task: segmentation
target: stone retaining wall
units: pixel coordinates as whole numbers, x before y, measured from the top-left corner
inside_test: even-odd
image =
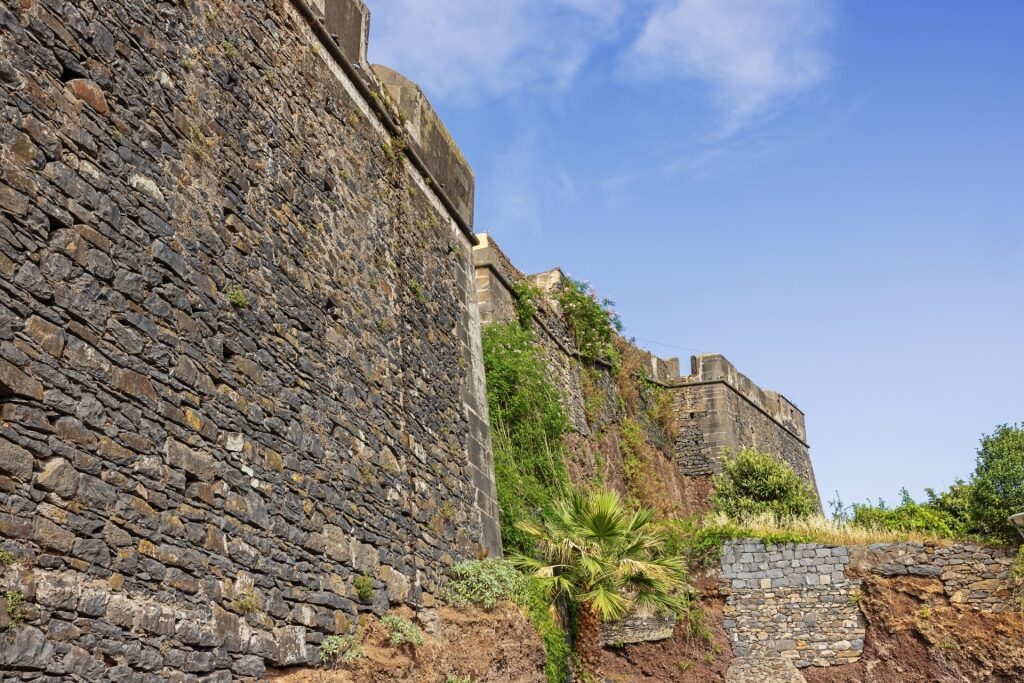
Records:
[[[1013,609],[1009,578],[1015,552],[969,544],[942,546],[905,543],[846,547],[815,544],[766,545],[758,540],[726,542],[720,564],[720,591],[727,596],[724,623],[736,657],[755,660],[790,659],[797,667],[834,665],[857,661],[863,649],[866,625],[856,601],[864,577],[871,575],[888,577],[904,575],[930,577],[941,582],[951,604],[983,612],[1001,612]],[[739,677],[733,680],[756,680]]]

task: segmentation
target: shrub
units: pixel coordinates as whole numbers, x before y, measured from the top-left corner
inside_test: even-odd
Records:
[[[447,601],[455,606],[462,607],[470,604],[480,606],[487,610],[493,610],[501,600],[520,602],[525,593],[528,581],[511,563],[498,560],[472,560],[455,565],[451,571],[453,579],[446,587],[444,595]]]
[[[889,509],[882,500],[876,507],[869,504],[854,504],[852,517],[849,523],[863,528],[902,532],[917,532],[950,538],[960,537],[963,533],[963,521],[946,511],[931,503],[917,503],[904,488],[901,492],[901,502],[899,506]]]
[[[531,547],[531,540],[517,528],[517,521],[538,517],[543,511],[551,509],[552,503],[570,485],[563,450],[563,436],[570,427],[557,390],[548,378],[545,362],[533,340],[533,334],[514,324],[491,324],[483,329],[482,337],[495,464],[495,471],[503,544],[510,551],[525,551]]]
[[[623,327],[619,314],[613,310],[614,302],[606,298],[602,300],[588,282],[570,279],[565,280],[555,296],[561,307],[581,358],[587,361],[605,360],[618,367],[618,354],[613,344],[615,334],[622,331]]]
[[[4,549],[0,549],[0,568],[4,568],[10,566],[14,564],[17,558],[13,553],[9,551]]]
[[[715,476],[715,491],[712,497],[712,504],[718,510],[736,519],[768,512],[773,513],[778,519],[805,517],[815,512],[817,508],[816,497],[808,484],[787,464],[776,459],[768,454],[745,448],[734,456],[725,458],[722,474]]]
[[[407,643],[415,647],[423,646],[424,640],[423,635],[419,628],[407,619],[399,615],[393,614],[388,614],[381,617],[381,622],[390,629],[390,633],[389,640],[392,645],[397,646]]]
[[[522,529],[537,540],[537,550],[534,556],[515,554],[511,559],[516,566],[531,573],[540,584],[548,590],[551,601],[561,596],[578,607],[578,625],[575,643],[577,653],[588,668],[596,668],[600,655],[600,621],[619,619],[635,605],[676,609],[682,606],[679,595],[689,590],[684,560],[677,556],[667,556],[662,553],[663,538],[651,522],[653,514],[650,510],[630,511],[615,491],[598,491],[586,494],[571,491],[541,523],[520,522]]]
[[[359,599],[364,602],[369,602],[373,598],[375,593],[372,579],[365,575],[360,575],[354,579],[353,586]]]
[[[1024,424],[1016,425],[1000,425],[993,434],[983,436],[977,455],[976,467],[972,478],[968,499],[970,528],[977,533],[1013,544],[1019,543],[1020,538],[1007,520],[1010,515],[1024,511]]]
[[[24,597],[21,591],[16,589],[10,589],[2,592],[2,606],[6,613],[7,621],[6,625],[0,627],[0,635],[14,631],[21,625],[24,620],[26,615],[24,607],[25,602]]]
[[[238,308],[246,308],[249,304],[247,295],[243,287],[239,285],[232,285],[227,291],[228,300],[233,307]]]
[[[542,291],[528,280],[524,280],[512,286],[516,301],[517,315],[520,327],[525,330],[531,330],[537,309],[535,302],[542,296]]]
[[[326,665],[334,664],[340,661],[344,663],[351,663],[365,655],[364,647],[358,645],[354,636],[335,636],[327,636],[322,642],[319,649],[319,660],[321,664]]]

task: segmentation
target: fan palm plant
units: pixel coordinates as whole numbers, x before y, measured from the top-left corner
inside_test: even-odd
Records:
[[[510,558],[517,567],[533,575],[545,586],[552,601],[564,596],[579,607],[579,622],[575,646],[582,663],[591,671],[596,671],[600,657],[600,622],[622,618],[633,606],[654,606],[676,610],[681,608],[688,587],[685,563],[681,557],[661,556],[662,537],[651,525],[652,511],[644,509],[635,512],[628,510],[616,491],[602,491],[585,494],[573,491],[566,499],[556,504],[552,513],[539,522],[525,521],[519,523],[520,530],[537,542],[534,556],[514,555]]]

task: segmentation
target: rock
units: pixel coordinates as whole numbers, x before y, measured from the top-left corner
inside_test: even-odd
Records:
[[[17,367],[0,357],[0,394],[5,392],[37,401],[42,401],[44,392],[43,385]]]
[[[43,350],[52,356],[59,358],[65,346],[65,338],[63,330],[59,327],[37,316],[31,316],[25,323],[25,332],[35,340]]]
[[[71,499],[76,492],[80,475],[68,461],[62,458],[52,458],[43,465],[43,470],[38,476],[36,482],[38,487],[46,491],[52,492],[65,499]]]
[[[32,670],[42,670],[48,666],[53,657],[54,648],[46,639],[42,631],[30,625],[23,625],[16,628],[11,632],[4,635],[3,647],[0,647],[0,665],[8,666],[12,668]]]
[[[109,113],[109,109],[102,89],[92,80],[79,78],[69,81],[68,86],[77,98],[84,101],[88,104],[98,113],[106,117]]]
[[[32,476],[34,458],[30,452],[18,445],[0,436],[0,472],[4,472],[14,478],[26,481]]]
[[[291,665],[308,663],[305,635],[306,629],[300,626],[287,626],[274,629],[273,634],[274,647],[272,656],[274,664],[281,665]]]

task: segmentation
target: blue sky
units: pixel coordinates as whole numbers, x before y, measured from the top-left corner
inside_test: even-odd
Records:
[[[422,84],[477,174],[476,230],[490,232],[518,266],[531,273],[559,265],[617,301],[629,333],[662,356],[721,352],[760,385],[783,393],[805,410],[813,460],[823,498],[838,490],[846,502],[895,497],[903,485],[916,495],[970,474],[979,437],[1000,423],[1024,421],[1024,45],[1024,3],[1015,0],[953,1],[707,0],[502,0],[371,0],[370,60],[390,65]]]

